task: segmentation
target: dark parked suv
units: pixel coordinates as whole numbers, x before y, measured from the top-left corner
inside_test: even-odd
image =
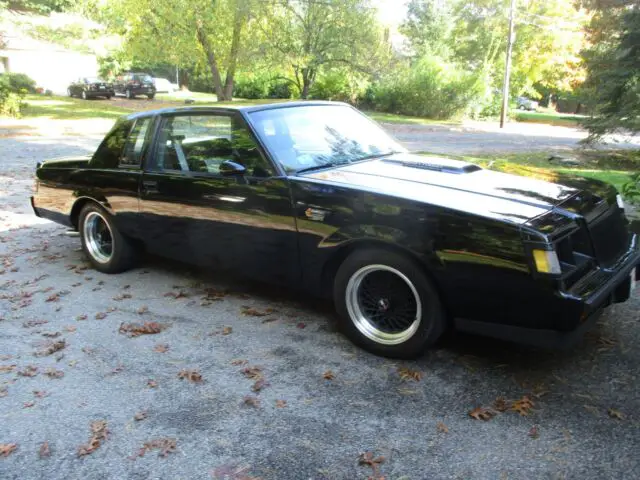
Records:
[[[129,99],[133,98],[138,95],[145,95],[150,99],[154,98],[156,91],[152,77],[145,73],[128,72],[117,76],[114,85],[115,95],[122,95]]]

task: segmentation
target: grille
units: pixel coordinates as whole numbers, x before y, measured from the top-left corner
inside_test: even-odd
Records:
[[[606,267],[613,264],[625,253],[629,246],[629,232],[627,222],[623,215],[621,210],[615,205],[606,213],[605,213],[589,225],[590,236],[595,250],[596,257],[600,265]]]

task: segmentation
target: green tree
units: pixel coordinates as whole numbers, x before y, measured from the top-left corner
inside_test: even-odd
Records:
[[[451,2],[443,2],[439,0],[410,0],[407,6],[407,15],[400,28],[400,32],[409,40],[416,54],[430,54],[445,58],[450,56],[453,42],[452,33],[454,26],[454,19]]]
[[[376,11],[367,0],[273,0],[263,3],[263,19],[260,24],[272,59],[279,64],[285,64],[292,70],[293,82],[298,89],[302,98],[307,98],[319,74],[335,67],[344,67],[370,75],[382,67],[384,56],[389,54],[389,47],[385,39],[384,32],[376,18]]]

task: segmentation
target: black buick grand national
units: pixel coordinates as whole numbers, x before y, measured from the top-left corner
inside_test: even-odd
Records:
[[[133,114],[119,120],[91,157],[49,160],[38,164],[36,194],[31,200],[36,214],[79,231],[84,251],[96,269],[113,274],[133,267],[143,250],[208,267],[233,270],[247,276],[300,289],[333,299],[344,331],[353,342],[377,354],[395,357],[417,357],[448,328],[547,346],[568,344],[591,325],[606,306],[629,299],[639,273],[640,249],[638,236],[630,232],[620,197],[612,186],[585,179],[555,178],[549,181],[488,171],[471,164],[433,156],[410,155],[373,122],[348,105],[324,102],[301,102],[232,109],[211,107],[166,109]]]

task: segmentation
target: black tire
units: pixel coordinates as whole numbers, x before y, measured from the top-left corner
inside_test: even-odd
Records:
[[[88,98],[88,96],[85,90],[82,90],[82,91],[81,95],[82,99],[87,100]]]
[[[112,95],[107,95],[106,98],[108,100],[110,100],[112,97]]]
[[[152,95],[147,95],[147,96],[149,100],[153,100],[155,96],[155,94],[150,94]]]
[[[342,331],[353,343],[370,352],[384,357],[408,359],[422,356],[428,347],[434,344],[444,332],[447,324],[446,315],[437,291],[430,280],[419,265],[408,257],[382,249],[371,249],[357,250],[348,256],[339,268],[334,281],[334,300],[337,312],[341,318],[340,326]],[[397,318],[394,313],[398,305],[402,305],[400,312],[410,311],[408,318],[413,318],[411,325],[404,330],[397,333],[375,329],[385,335],[389,332],[396,337],[391,345],[388,339],[378,340],[363,332],[373,323],[367,322],[359,322],[354,318],[363,318],[367,321],[367,315],[362,313],[366,306],[358,300],[353,300],[352,294],[364,286],[364,278],[371,274],[379,275],[366,281],[375,284],[375,279],[392,278],[402,294],[403,284],[409,294],[407,297],[398,296],[397,289],[388,296],[382,292],[379,300],[372,303],[384,311],[383,316],[389,309],[395,324]],[[358,288],[354,288],[354,283],[364,270],[365,274]],[[407,298],[406,304],[398,298]],[[378,315],[377,311],[371,315]]]
[[[129,88],[125,92],[125,97],[128,99],[133,99],[134,97],[134,96]]]
[[[95,269],[104,273],[117,273],[125,271],[133,267],[138,257],[138,251],[132,241],[120,233],[116,227],[110,215],[102,208],[94,203],[89,203],[83,207],[80,213],[78,224],[81,240],[82,248],[85,254]],[[100,259],[99,253],[96,253],[96,247],[89,237],[95,237],[91,234],[93,222],[100,223],[102,220],[108,228],[108,232],[111,239],[111,249],[107,259],[104,258]],[[87,225],[88,220],[91,224]]]

